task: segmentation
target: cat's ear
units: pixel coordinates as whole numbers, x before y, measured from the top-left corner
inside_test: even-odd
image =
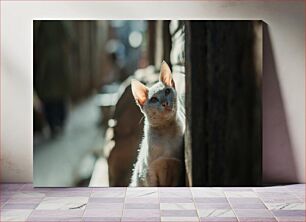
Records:
[[[133,95],[138,105],[140,105],[142,107],[146,101],[148,97],[148,88],[140,82],[134,79],[132,79],[131,82],[131,86]]]
[[[161,65],[160,73],[160,77],[159,77],[161,82],[168,86],[175,88],[175,86],[172,76],[171,71],[168,65],[164,60]]]

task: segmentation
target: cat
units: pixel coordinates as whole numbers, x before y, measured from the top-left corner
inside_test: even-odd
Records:
[[[148,88],[140,82],[133,79],[131,83],[132,92],[136,102],[144,116],[144,136],[141,143],[137,159],[132,176],[130,186],[178,186],[183,164],[183,139],[185,127],[185,118],[180,111],[180,104],[171,71],[167,63],[164,60],[161,65],[159,81],[151,87]]]

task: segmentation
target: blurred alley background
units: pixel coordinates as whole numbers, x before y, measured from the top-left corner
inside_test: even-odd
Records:
[[[119,85],[139,68],[146,67],[148,63],[147,52],[147,35],[148,25],[146,21],[34,21],[34,123],[33,127],[34,133],[34,186],[88,186],[97,161],[103,154],[103,147],[105,143],[104,133],[114,107],[118,99],[118,93]],[[106,163],[102,161],[101,166],[105,173],[99,181],[103,180],[102,185],[108,186],[108,173]],[[114,125],[114,120],[109,122]]]

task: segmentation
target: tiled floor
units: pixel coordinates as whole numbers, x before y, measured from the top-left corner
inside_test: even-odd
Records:
[[[1,184],[1,221],[109,221],[113,222],[118,221],[185,221],[189,222],[198,221],[238,221],[242,222],[259,221],[271,222],[274,221],[285,222],[305,221],[305,185],[301,184],[284,186],[253,188],[32,188],[32,184]]]

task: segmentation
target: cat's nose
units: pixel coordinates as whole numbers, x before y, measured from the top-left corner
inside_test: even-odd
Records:
[[[164,102],[163,101],[162,106],[165,107],[169,106],[169,103],[168,102]]]

